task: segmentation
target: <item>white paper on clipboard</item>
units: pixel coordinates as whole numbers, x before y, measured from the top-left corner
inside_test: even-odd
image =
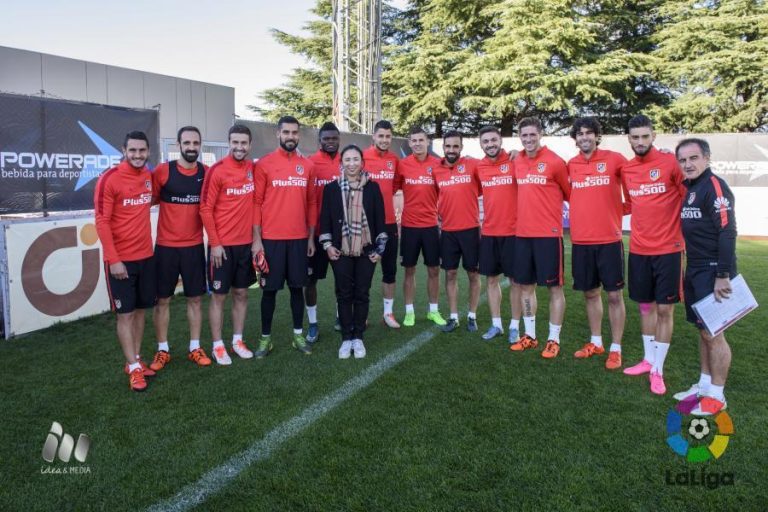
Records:
[[[738,274],[731,282],[732,293],[728,299],[717,302],[712,293],[693,304],[692,308],[704,325],[707,331],[713,336],[720,334],[731,325],[751,311],[757,308],[758,304],[742,275]]]

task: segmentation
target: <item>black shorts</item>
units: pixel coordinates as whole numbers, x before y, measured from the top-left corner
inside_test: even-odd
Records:
[[[630,253],[628,269],[629,291],[629,297],[634,301],[641,303],[674,304],[680,302],[682,295],[682,252],[660,255],[641,255]]]
[[[581,291],[589,291],[602,286],[605,291],[617,291],[623,289],[625,284],[624,261],[624,249],[622,241],[603,244],[572,244],[572,273],[574,282],[573,289]]]
[[[446,270],[457,270],[461,258],[463,268],[469,272],[477,272],[479,263],[479,246],[480,240],[479,227],[458,231],[442,231],[440,234],[440,251],[441,267]]]
[[[179,275],[181,278],[185,297],[197,297],[205,294],[207,290],[206,285],[206,272],[205,249],[203,244],[187,247],[173,247],[156,245],[154,254],[157,279],[157,298],[168,298],[174,295],[178,284]]]
[[[118,314],[130,313],[137,309],[153,308],[156,302],[156,273],[154,256],[143,260],[129,261],[123,261],[128,274],[128,279],[117,279],[110,273],[109,264],[105,263],[105,271],[107,278],[107,288],[111,309]]]
[[[429,267],[434,267],[440,265],[440,254],[439,231],[437,226],[422,228],[407,227],[403,226],[401,229],[402,240],[400,246],[401,265],[405,267],[414,267],[417,263],[420,254],[423,254],[423,260],[425,265]]]
[[[706,329],[693,310],[692,305],[703,298],[713,293],[717,271],[717,263],[715,262],[711,265],[691,265],[690,261],[685,270],[684,281],[684,296],[686,315],[686,320],[696,325],[698,329],[702,330]],[[730,276],[732,280],[736,275],[735,269]]]
[[[307,254],[308,238],[291,240],[263,240],[264,251],[270,273],[262,276],[261,285],[264,290],[273,291],[282,289],[287,280],[288,288],[300,288],[306,286],[308,275],[308,259]]]
[[[564,282],[563,274],[564,272],[563,241],[561,237],[517,237],[515,244],[515,253],[513,278],[516,283],[524,285],[536,284],[540,286],[562,286]]]
[[[322,246],[317,238],[315,241],[315,252],[312,257],[308,257],[308,277],[309,281],[316,281],[326,279],[329,265],[329,260],[326,251],[322,249]]]
[[[396,282],[397,261],[398,249],[398,240],[399,240],[397,224],[387,224],[385,228],[388,238],[381,260],[382,278],[382,283],[393,284]]]
[[[516,237],[514,236],[490,236],[486,235],[481,238],[480,244],[479,269],[481,275],[488,276],[496,276],[502,273],[508,277],[513,277]]]
[[[211,247],[208,248],[208,281],[209,287],[212,293],[221,294],[227,294],[231,288],[249,288],[256,280],[255,271],[253,267],[253,258],[251,248],[251,244],[244,245],[224,246],[225,254],[226,258],[221,267],[217,268],[213,265],[210,256]]]

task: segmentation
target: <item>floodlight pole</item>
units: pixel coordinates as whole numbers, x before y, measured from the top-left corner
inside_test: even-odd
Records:
[[[333,16],[332,24],[333,30],[333,113],[334,121],[341,130],[370,133],[374,124],[381,116],[381,0],[332,0]]]

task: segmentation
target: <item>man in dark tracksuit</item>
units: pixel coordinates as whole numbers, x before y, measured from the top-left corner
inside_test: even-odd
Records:
[[[687,265],[685,273],[684,290],[687,320],[699,327],[700,337],[699,341],[701,364],[700,380],[688,390],[674,395],[677,400],[699,400],[691,414],[698,415],[713,415],[726,408],[724,387],[731,361],[731,351],[723,333],[713,336],[706,330],[692,309],[694,303],[712,293],[717,301],[728,299],[731,293],[731,280],[736,274],[735,244],[736,240],[735,207],[734,196],[725,181],[713,174],[710,168],[710,147],[704,139],[689,138],[680,142],[676,149],[676,155],[684,174],[687,193],[682,205],[681,220],[687,253]]]

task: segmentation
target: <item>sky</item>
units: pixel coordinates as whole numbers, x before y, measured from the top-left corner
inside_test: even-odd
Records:
[[[3,29],[0,33],[0,45],[234,87],[236,114],[247,119],[254,119],[255,115],[246,109],[246,105],[258,102],[257,94],[262,90],[280,85],[291,70],[306,64],[301,57],[290,54],[287,49],[273,40],[269,29],[276,28],[297,35],[302,34],[302,26],[314,17],[308,10],[315,5],[315,0],[291,0],[287,1],[263,0],[132,0],[128,1],[80,0],[38,0],[3,2]]]

